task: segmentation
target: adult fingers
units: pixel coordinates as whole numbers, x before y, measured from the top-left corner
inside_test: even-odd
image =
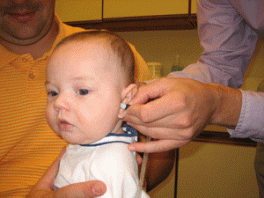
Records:
[[[154,139],[168,139],[172,140],[181,139],[190,139],[197,133],[196,128],[192,127],[181,128],[157,127],[152,127],[144,125],[139,124],[139,125],[133,123],[127,122],[127,124],[131,126],[144,135],[150,137]]]
[[[188,128],[192,126],[194,122],[193,121],[190,113],[186,111],[187,112],[176,112],[172,114],[166,116],[162,118],[149,122],[145,122],[143,121],[139,118],[135,116],[131,115],[127,115],[126,119],[125,120],[130,126],[130,124],[137,125],[141,126],[140,125],[150,128],[163,128],[180,129]]]
[[[67,186],[63,188],[61,188],[55,191],[53,191],[53,197],[60,198],[68,197],[79,198],[91,198],[103,195],[106,192],[107,188],[105,184],[101,181],[96,181],[98,180],[94,181],[91,181],[73,184]],[[50,197],[50,194],[46,194],[46,198]]]
[[[136,156],[137,164],[140,165],[142,164],[143,160],[141,156],[137,153]]]
[[[132,151],[142,152],[147,153],[152,153],[168,151],[173,149],[181,147],[187,144],[192,140],[189,139],[187,140],[159,140],[147,142],[142,143],[140,142],[136,143],[132,143],[128,145],[128,149]]]
[[[152,91],[148,89],[149,85],[143,85],[145,86],[140,86],[138,89],[138,90],[136,94],[129,103],[130,105],[139,104],[143,104],[147,102],[151,97],[151,92],[149,91]]]
[[[78,183],[72,184],[54,191],[43,188],[39,188],[33,189],[27,197],[28,198],[51,198],[49,197],[56,198],[66,198],[64,197],[73,198],[90,198],[97,197],[102,195],[106,192],[107,188],[105,184],[101,181],[86,181],[88,182]]]
[[[163,79],[159,79],[154,82],[139,87],[136,95],[130,102],[131,105],[137,104],[141,104],[145,103],[150,99],[154,99],[159,97],[163,95],[164,95],[164,89],[168,90],[167,89],[167,86],[164,84],[167,84],[162,82],[164,81]]]
[[[183,110],[184,104],[180,100],[179,98],[177,101],[177,95],[175,100],[171,96],[174,94],[167,94],[162,97],[149,102],[147,104],[137,105],[133,105],[128,108],[127,111],[125,119],[126,121],[133,122],[133,121],[138,124],[139,124],[139,120],[145,123],[153,122],[157,120],[159,120],[170,115],[174,114],[176,115]]]

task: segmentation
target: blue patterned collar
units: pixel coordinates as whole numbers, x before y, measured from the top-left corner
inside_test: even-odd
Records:
[[[118,134],[110,133],[106,136],[103,138],[93,143],[89,144],[81,144],[81,146],[85,146],[89,147],[100,146],[105,144],[114,143],[122,143],[129,144],[135,142],[137,142],[137,136],[138,134],[136,130],[130,126],[128,125],[123,125],[122,128],[124,132],[124,134]]]

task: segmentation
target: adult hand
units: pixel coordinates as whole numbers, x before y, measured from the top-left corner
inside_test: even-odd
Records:
[[[54,191],[53,190],[53,184],[57,171],[59,163],[59,161],[65,152],[65,148],[64,148],[57,159],[56,159],[36,185],[34,186],[28,195],[27,198],[47,198],[51,197],[58,198],[68,197],[81,198],[85,197],[86,198],[91,198],[103,195],[106,191],[106,185],[101,181],[91,181],[73,184],[67,186]]]
[[[128,148],[139,152],[156,152],[165,151],[184,146],[200,133],[205,126],[210,123],[222,124],[220,119],[216,116],[224,117],[229,107],[231,111],[232,109],[231,105],[236,105],[236,112],[238,112],[238,116],[234,116],[234,119],[230,119],[231,124],[235,125],[238,119],[241,107],[241,92],[221,85],[202,83],[191,79],[175,78],[163,78],[139,88],[139,89],[134,99],[130,101],[131,106],[128,108],[125,120],[130,125],[145,135],[154,138],[154,141],[146,143],[136,143],[130,144]],[[235,101],[231,104],[229,97],[222,97],[227,93],[234,94],[238,97],[230,99]],[[153,101],[148,102],[151,98]],[[233,104],[235,102],[238,104]]]

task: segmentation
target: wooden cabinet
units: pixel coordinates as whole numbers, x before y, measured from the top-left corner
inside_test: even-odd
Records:
[[[87,29],[107,29],[113,31],[135,31],[158,30],[181,30],[194,29],[197,27],[196,18],[196,0],[56,0],[56,12],[63,21],[72,26],[78,26]]]
[[[82,21],[101,21],[102,19],[102,0],[56,0],[56,6],[55,8],[56,12],[63,22]]]
[[[196,0],[192,0],[191,3],[191,14],[197,14],[197,4]]]
[[[130,17],[151,16],[173,15],[178,14],[188,14],[188,0],[104,0],[104,5],[103,14],[104,18],[115,18]]]

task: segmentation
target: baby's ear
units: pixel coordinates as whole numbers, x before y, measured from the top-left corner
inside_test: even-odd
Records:
[[[128,86],[123,90],[121,96],[122,94],[122,103],[129,104],[129,103],[134,96],[136,95],[137,91],[137,85],[135,84],[131,84]],[[118,118],[122,119],[124,118],[126,114],[126,110],[125,110],[121,108],[120,107],[119,115],[118,113]]]

